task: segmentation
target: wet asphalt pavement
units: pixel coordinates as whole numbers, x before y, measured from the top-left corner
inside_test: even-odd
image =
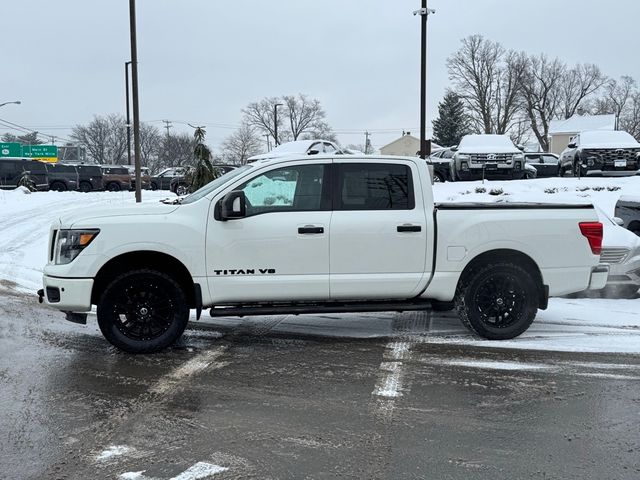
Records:
[[[369,339],[327,336],[301,326],[295,333],[273,333],[283,317],[237,320],[216,319],[191,326],[180,343],[168,352],[149,356],[132,356],[113,349],[101,336],[92,317],[86,327],[67,323],[60,313],[37,304],[33,297],[2,289],[0,295],[0,479],[239,479],[335,478],[382,479],[640,479],[640,356],[635,355],[499,350],[429,342],[430,335],[465,334],[452,315],[426,312],[331,316],[339,331],[341,322],[386,327],[392,334]]]

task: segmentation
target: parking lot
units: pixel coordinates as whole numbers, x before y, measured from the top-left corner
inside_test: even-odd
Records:
[[[16,291],[5,281],[0,301],[0,369],[2,406],[0,456],[2,478],[105,479],[289,478],[594,478],[630,479],[639,477],[640,320],[633,300],[608,308],[607,300],[555,301],[557,314],[543,312],[529,333],[509,343],[480,341],[465,330],[453,315],[426,312],[204,320],[192,323],[178,347],[152,356],[132,356],[116,351],[101,337],[93,316],[86,327],[67,323],[60,313],[38,305],[33,297]],[[592,322],[582,327],[573,317],[580,309],[591,310]]]

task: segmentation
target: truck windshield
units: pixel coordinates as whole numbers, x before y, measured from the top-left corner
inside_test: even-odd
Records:
[[[254,165],[248,164],[231,171],[217,178],[182,200],[181,204],[187,204],[192,203],[198,200],[239,176],[251,169]]]

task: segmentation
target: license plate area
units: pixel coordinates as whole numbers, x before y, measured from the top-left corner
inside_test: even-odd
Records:
[[[497,170],[498,166],[497,167],[497,163],[485,163],[485,170]]]
[[[627,161],[623,159],[621,160],[614,160],[614,167],[619,168],[626,168],[627,166]]]

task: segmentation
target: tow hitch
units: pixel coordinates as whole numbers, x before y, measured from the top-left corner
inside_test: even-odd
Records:
[[[43,303],[44,299],[44,291],[43,289],[39,289],[37,292],[38,297],[38,301],[41,305]]]

